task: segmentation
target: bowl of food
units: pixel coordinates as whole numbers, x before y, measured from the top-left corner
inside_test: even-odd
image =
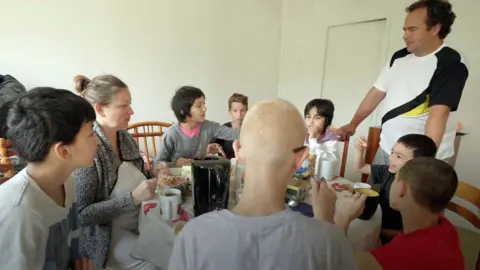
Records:
[[[371,189],[371,185],[366,183],[361,182],[357,182],[355,183],[354,184],[354,189]]]
[[[160,175],[157,179],[158,186],[163,189],[169,188],[173,188],[178,189],[181,191],[182,195],[182,201],[185,202],[187,198],[187,178],[182,176],[177,176],[166,174],[162,174],[164,175]]]
[[[362,220],[369,220],[372,218],[376,211],[379,204],[379,194],[377,191],[367,188],[356,188],[358,189],[354,189],[354,193],[360,193],[366,195],[366,197],[365,206],[363,211],[358,218]]]

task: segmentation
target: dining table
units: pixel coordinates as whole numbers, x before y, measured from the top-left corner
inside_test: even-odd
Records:
[[[173,222],[162,220],[158,206],[147,213],[139,224],[139,231],[140,233],[133,251],[131,255],[136,258],[147,261],[162,269],[168,269],[168,264],[175,240],[176,234],[174,229],[178,222]],[[369,251],[378,246],[382,218],[381,209],[378,205],[375,214],[368,220],[364,220],[356,219],[351,222],[347,232],[347,239],[355,250]],[[182,206],[186,215],[188,220],[193,219],[193,199],[189,196],[186,201]],[[354,182],[341,177],[338,177],[326,183],[331,187],[336,183],[339,185],[351,185],[353,188]],[[346,194],[345,191],[337,191],[337,196],[339,199]]]

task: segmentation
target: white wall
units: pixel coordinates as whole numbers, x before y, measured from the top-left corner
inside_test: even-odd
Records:
[[[284,5],[279,92],[279,96],[292,101],[301,111],[310,98],[321,96],[325,57],[327,30],[329,26],[386,18],[388,31],[385,35],[385,51],[380,53],[384,54],[385,62],[393,52],[404,46],[402,39],[402,28],[405,14],[404,9],[413,1],[409,0],[311,0],[286,0]],[[465,56],[470,71],[470,75],[463,95],[458,114],[464,125],[464,131],[469,133],[462,141],[456,166],[457,172],[462,181],[468,182],[480,187],[480,168],[479,164],[480,145],[475,143],[480,141],[480,123],[475,116],[478,111],[478,101],[480,97],[480,92],[476,89],[480,84],[480,35],[476,34],[473,25],[478,26],[478,12],[480,8],[480,1],[474,0],[451,1],[458,17],[453,27],[453,31],[447,40],[450,45],[456,48]],[[469,229],[476,230],[470,223],[447,211],[447,217],[456,224]],[[478,214],[478,209],[472,205],[455,198],[454,201],[463,205]],[[357,131],[358,135],[367,135],[368,127],[364,126]],[[349,89],[338,89],[345,92],[345,98],[349,99]],[[351,106],[357,107],[361,100],[355,100]],[[347,173],[352,175],[352,171],[347,169]],[[356,151],[351,146],[350,151]],[[366,87],[365,93],[370,89]],[[358,33],[360,39],[362,33]]]
[[[0,7],[0,74],[12,74],[29,87],[44,85],[72,89],[72,78],[79,73],[90,77],[105,73],[117,75],[129,85],[133,96],[134,121],[156,120],[175,121],[169,103],[175,89],[186,84],[200,87],[207,94],[207,118],[222,122],[228,120],[227,109],[227,99],[234,91],[249,95],[251,103],[277,96],[282,7],[282,2],[278,0],[151,0],[133,1],[129,0],[35,1],[2,0]]]
[[[384,56],[385,61],[390,57],[392,53],[405,46],[402,39],[403,32],[402,28],[405,15],[404,10],[413,0],[338,0],[334,1],[320,0],[286,0],[284,7],[279,92],[279,96],[292,101],[301,111],[310,98],[321,96],[322,90],[323,72],[325,57],[327,27],[341,24],[386,18],[388,31],[385,35],[385,51],[381,52]],[[480,146],[474,142],[480,142],[480,123],[471,113],[479,110],[477,101],[480,97],[480,92],[476,90],[480,83],[480,35],[474,33],[472,29],[473,25],[478,25],[478,15],[476,11],[480,11],[480,1],[473,0],[451,1],[458,17],[453,27],[453,31],[446,41],[465,55],[470,71],[470,76],[462,98],[458,115],[464,126],[464,131],[469,133],[462,141],[456,166],[460,178],[464,181],[472,183],[480,187],[480,167],[477,160],[480,155]],[[366,135],[367,130],[365,126],[357,135]],[[338,89],[345,92],[345,98],[348,99],[349,89]],[[357,107],[361,100],[354,100],[351,106]],[[358,38],[362,38],[362,33],[358,33]],[[365,93],[370,89],[366,87]]]
[[[174,117],[169,108],[169,102],[175,88],[187,84],[201,87],[207,94],[208,118],[221,122],[228,120],[226,100],[232,92],[237,91],[249,95],[252,104],[278,95],[291,101],[301,110],[307,101],[321,94],[327,27],[352,22],[387,18],[387,28],[383,53],[385,60],[396,50],[404,45],[401,39],[405,8],[412,0],[201,0],[106,0],[64,1],[58,0],[34,1],[2,0],[0,15],[1,34],[0,39],[0,74],[11,73],[29,87],[46,85],[71,89],[73,76],[80,73],[90,76],[106,73],[116,74],[129,85],[133,95],[133,105],[136,112],[133,121],[155,120],[174,121]],[[464,54],[469,64],[470,76],[461,104],[459,114],[468,135],[463,139],[456,168],[462,180],[480,185],[479,146],[474,143],[480,141],[480,123],[468,112],[476,112],[480,92],[475,89],[480,83],[480,36],[472,31],[478,23],[476,11],[480,10],[480,1],[474,0],[451,1],[458,16],[448,42]],[[351,106],[358,107],[359,101],[353,101]]]

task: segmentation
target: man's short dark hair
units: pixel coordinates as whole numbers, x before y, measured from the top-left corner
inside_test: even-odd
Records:
[[[403,136],[396,141],[403,145],[407,148],[413,151],[413,158],[424,157],[436,157],[437,147],[434,141],[429,137],[425,135],[421,134],[409,134]]]
[[[441,28],[438,35],[442,40],[446,38],[451,31],[451,28],[456,18],[456,14],[452,10],[452,4],[445,0],[419,0],[406,8],[406,12],[410,13],[418,9],[425,8],[427,12],[427,19],[426,24],[429,30],[434,26],[439,24]]]
[[[458,177],[453,167],[445,162],[434,158],[420,157],[408,161],[400,170],[398,174],[398,180],[406,183],[410,188],[414,200],[420,205],[424,207],[433,213],[438,213],[442,212],[455,194],[458,184]]]
[[[181,123],[184,122],[187,116],[191,116],[190,114],[190,110],[193,105],[198,98],[205,97],[204,93],[198,88],[191,86],[183,86],[176,91],[172,99],[171,104],[171,108],[180,124]]]
[[[7,125],[8,125],[7,137],[12,141],[13,148],[18,152],[19,157],[27,162],[32,163],[41,162],[45,160],[52,146],[57,143],[70,144],[74,143],[76,137],[84,123],[95,121],[95,112],[92,106],[84,99],[67,90],[58,89],[47,87],[37,87],[21,95],[12,103],[8,113]]]

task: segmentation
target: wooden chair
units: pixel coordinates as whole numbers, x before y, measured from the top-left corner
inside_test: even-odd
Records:
[[[150,157],[153,153],[154,158],[157,154],[157,139],[160,144],[161,137],[164,133],[163,128],[167,128],[171,126],[171,123],[152,121],[142,122],[136,123],[129,125],[127,130],[132,131],[130,133],[136,141],[138,146],[144,148],[142,149],[146,155],[146,163],[149,169],[152,165]],[[143,141],[143,145],[139,144],[141,139]],[[150,144],[153,149],[149,148]]]
[[[4,183],[5,182],[9,179],[14,176],[15,172],[13,164],[10,158],[14,153],[15,152],[9,150],[9,147],[11,147],[11,143],[5,139],[4,138],[0,138],[0,171],[3,175],[0,179],[0,184]]]
[[[459,182],[455,195],[455,196],[467,201],[477,208],[476,213],[475,213],[465,207],[454,202],[450,202],[447,207],[447,209],[453,212],[462,217],[469,222],[475,227],[480,230],[480,219],[478,215],[476,215],[480,213],[480,189],[473,186],[464,182]],[[461,242],[472,242],[476,243],[479,250],[473,256],[477,255],[476,266],[475,270],[480,270],[480,244],[478,240],[480,239],[480,234],[475,233],[471,231],[461,228],[456,227],[460,236]],[[462,248],[465,258],[472,256],[466,256],[466,252],[467,253],[476,252],[471,250],[475,248],[471,244],[465,244],[461,246],[466,248]]]
[[[350,138],[349,137],[344,140],[339,140],[339,141],[344,143],[343,151],[342,155],[342,159],[341,164],[339,176],[344,177],[345,177],[345,173],[346,169],[348,154],[348,150],[350,142]],[[335,128],[330,128],[330,130],[334,131],[337,129]]]
[[[365,152],[365,157],[364,162],[367,164],[372,164],[375,158],[376,153],[379,147],[381,128],[379,127],[370,127],[369,130],[367,140],[367,148]],[[368,178],[369,175],[365,174],[362,174],[362,176],[361,181],[365,183],[367,182]]]

